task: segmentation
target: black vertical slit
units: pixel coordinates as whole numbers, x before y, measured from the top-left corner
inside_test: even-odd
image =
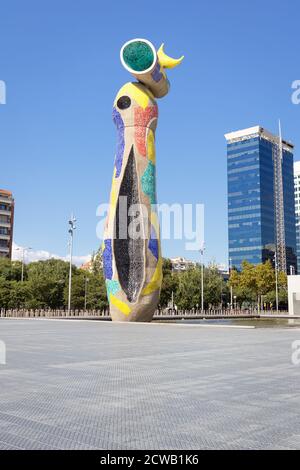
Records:
[[[134,217],[128,215],[128,209],[133,204],[139,204],[138,177],[133,147],[132,147],[129,155],[128,160],[122,181],[120,187],[119,195],[127,198],[126,204],[127,208],[126,216],[120,219],[120,212],[123,216],[123,210],[120,211],[120,202],[119,198],[117,203],[114,248],[116,267],[118,273],[120,285],[126,294],[128,301],[135,302],[142,285],[144,276],[144,242],[143,238],[135,239],[131,238],[128,234],[128,227]],[[122,237],[127,234],[126,239],[120,238],[120,233]]]

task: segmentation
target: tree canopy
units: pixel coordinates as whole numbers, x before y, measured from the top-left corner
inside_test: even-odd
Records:
[[[254,265],[246,261],[242,262],[242,270],[239,272],[233,269],[230,274],[229,285],[232,287],[238,303],[242,306],[246,303],[254,304],[261,301],[271,307],[275,304],[276,298],[276,284],[275,271],[269,259],[266,263]],[[278,284],[279,300],[282,305],[286,305],[287,301],[287,277],[285,273],[279,271],[278,276]]]
[[[21,283],[21,263],[0,258],[0,308],[19,308],[40,309],[49,308],[54,309],[67,308],[68,299],[69,263],[58,259],[52,259],[44,261],[39,261],[30,263],[24,267],[24,281]],[[104,309],[108,307],[106,295],[105,284],[102,272],[90,273],[74,266],[72,268],[72,288],[71,307],[74,309],[80,309],[84,308],[86,292],[87,308],[92,309]]]
[[[11,261],[0,257],[0,308],[11,309],[15,308],[42,309],[66,309],[68,300],[69,263],[58,259],[52,259],[30,263],[24,266],[24,279],[21,283],[22,265],[19,261]],[[269,261],[263,264],[254,265],[244,261],[240,272],[231,269],[229,282],[224,280],[216,265],[203,266],[204,308],[216,308],[228,306],[230,301],[230,288],[232,288],[236,304],[241,307],[256,306],[258,302],[270,308],[274,307],[276,298],[274,269]],[[170,307],[172,297],[177,309],[201,308],[201,285],[202,267],[199,263],[194,267],[178,272],[172,270],[172,262],[168,259],[163,259],[163,278],[160,299],[160,308]],[[102,272],[102,253],[100,249],[92,258],[90,271],[72,266],[72,287],[71,308],[76,309],[95,309],[104,310],[108,308],[104,276]],[[279,303],[283,308],[287,303],[287,277],[285,273],[278,272]]]

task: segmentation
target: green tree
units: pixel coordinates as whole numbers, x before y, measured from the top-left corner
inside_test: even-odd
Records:
[[[237,305],[238,303],[241,307],[245,307],[250,305],[257,300],[255,292],[253,290],[253,285],[249,286],[249,283],[241,282],[241,272],[239,272],[235,269],[232,269],[230,274],[229,283],[229,287],[232,287],[233,293],[236,297]]]
[[[25,280],[22,284],[22,282],[15,281],[11,281],[10,284],[10,297],[9,301],[8,306],[7,308],[14,309],[18,309],[26,307],[26,301],[30,294],[29,293],[29,286],[27,282]]]
[[[201,265],[198,265],[194,268],[190,269],[178,274],[177,283],[177,288],[175,296],[175,301],[179,309],[190,309],[201,305],[201,280],[202,274]],[[218,269],[216,265],[212,264],[203,268],[204,309],[220,306],[221,302],[226,302],[228,298],[228,287]]]
[[[175,296],[178,284],[178,277],[177,273],[172,273],[172,264],[170,259],[163,258],[163,268],[162,266],[163,275],[162,286],[160,296],[160,305],[163,309],[167,307],[172,298],[172,291]]]
[[[25,305],[29,308],[50,308],[55,309],[64,307],[66,305],[64,301],[64,289],[68,282],[69,272],[69,263],[56,259],[50,259],[50,260],[34,262],[28,265],[28,283],[30,294]],[[77,272],[77,268],[73,265],[72,270],[73,275]]]
[[[87,308],[91,309],[108,310],[108,303],[106,289],[105,280],[103,275],[101,271],[99,274],[93,275],[91,276],[88,284],[87,303]]]
[[[66,308],[68,299],[69,263],[61,260],[53,259],[43,261],[33,262],[26,266],[26,277],[23,283],[20,282],[21,276],[21,263],[17,262],[12,262],[6,259],[0,259],[0,307],[5,309],[16,308],[43,309],[48,308],[55,309]],[[72,297],[71,302],[72,308],[79,309],[84,308],[86,279],[88,277],[87,292],[87,308],[104,310],[108,308],[105,283],[102,271],[89,273],[74,266],[72,268]]]
[[[7,258],[0,258],[0,277],[1,277],[9,281],[13,280],[17,281],[21,280],[22,264],[20,261],[12,261]],[[24,277],[26,280],[26,266],[24,266]]]
[[[205,268],[204,269],[204,308],[214,307],[218,307],[223,301],[226,303],[228,296],[228,287],[218,269],[215,264],[212,264]]]
[[[74,309],[84,309],[85,301],[85,294],[86,296],[86,304],[87,310],[103,310],[108,309],[108,304],[105,283],[103,274],[101,272],[97,274],[87,272],[79,269],[75,273],[72,279],[72,285],[71,308]],[[64,290],[64,301],[66,305],[68,301],[68,286],[66,286]]]
[[[263,299],[263,303],[275,304],[276,295],[275,288],[275,271],[270,260],[263,263],[255,265],[243,260],[241,273],[233,269],[230,276],[229,285],[232,286],[234,293],[237,297],[237,301],[241,306],[247,302],[254,304],[260,304],[261,298]],[[287,277],[285,273],[279,271],[278,276],[279,298],[280,304],[286,304],[287,300]]]
[[[190,269],[178,274],[178,286],[175,295],[175,303],[179,309],[190,309],[197,306],[201,304],[201,272],[198,266],[194,268]]]
[[[278,299],[279,307],[283,308],[287,308],[288,301],[287,282],[287,277],[286,273],[282,272],[278,272]],[[274,288],[267,293],[263,299],[265,304],[266,302],[269,308],[271,305],[274,309],[276,305],[276,290],[274,285]]]
[[[11,297],[11,281],[7,281],[4,277],[0,276],[0,308],[5,309],[9,308]]]
[[[103,256],[102,249],[100,246],[96,253],[93,253],[91,263],[92,269],[92,273],[94,274],[98,274],[102,273],[103,267]]]

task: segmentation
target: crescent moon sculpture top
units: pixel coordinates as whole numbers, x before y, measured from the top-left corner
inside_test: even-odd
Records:
[[[125,43],[121,49],[120,56],[123,66],[136,78],[138,82],[127,82],[118,92],[113,104],[113,119],[117,129],[117,145],[110,197],[110,205],[103,238],[103,256],[104,270],[111,317],[115,321],[151,321],[158,304],[162,278],[162,262],[159,223],[156,207],[156,169],[155,132],[157,124],[158,110],[155,98],[163,97],[168,93],[170,85],[165,72],[165,68],[172,68],[180,64],[183,58],[173,59],[165,54],[163,43],[157,53],[152,43],[145,39],[134,39]]]

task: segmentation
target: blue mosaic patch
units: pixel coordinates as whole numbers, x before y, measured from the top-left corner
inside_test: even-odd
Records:
[[[113,274],[112,265],[112,241],[109,239],[105,240],[104,239],[104,243],[105,247],[103,251],[103,260],[104,274],[106,279],[112,279]]]
[[[108,298],[110,294],[114,295],[118,292],[119,292],[121,288],[119,282],[116,280],[111,280],[107,279],[106,282],[106,286]]]
[[[157,260],[158,260],[159,255],[158,242],[158,241],[155,230],[153,226],[151,226],[151,231],[150,235],[149,244],[148,245],[149,249]]]
[[[113,120],[117,128],[118,135],[117,136],[117,147],[115,159],[115,166],[116,170],[115,177],[117,178],[119,177],[121,172],[124,153],[125,144],[124,135],[124,124],[122,118],[120,114],[116,109],[117,108],[113,108]]]
[[[155,166],[150,160],[145,171],[141,178],[142,189],[145,194],[149,197],[151,204],[155,204],[156,202],[156,185],[155,170]]]

